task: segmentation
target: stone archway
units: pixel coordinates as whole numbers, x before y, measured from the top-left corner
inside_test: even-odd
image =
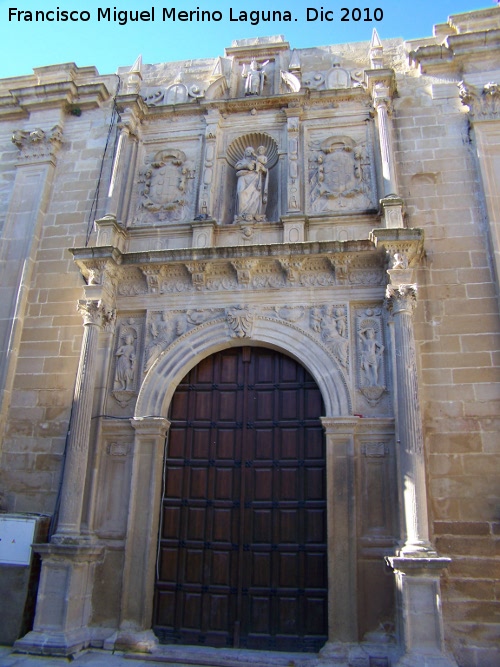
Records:
[[[167,417],[169,406],[176,388],[183,377],[204,358],[225,348],[244,345],[263,346],[283,352],[300,362],[316,381],[323,399],[327,422],[327,432],[332,430],[331,421],[337,419],[343,424],[349,417],[351,402],[345,379],[336,361],[327,348],[317,339],[290,323],[264,317],[255,317],[252,322],[251,332],[232,328],[226,319],[213,320],[200,325],[177,339],[156,361],[146,375],[140,390],[132,423],[135,433],[130,502],[124,565],[120,629],[115,644],[117,648],[149,649],[156,641],[151,626],[156,559],[156,548],[159,523],[165,437],[170,425]],[[349,560],[342,565],[349,571],[341,575],[337,566],[335,577],[350,581],[354,578],[355,560]],[[331,553],[333,522],[329,515],[327,528],[329,551],[328,557],[329,583],[332,579]],[[341,598],[332,603],[329,586],[329,618],[339,618],[342,614],[335,611]],[[327,436],[327,475],[331,478],[331,460],[329,443],[333,442],[331,436]],[[350,620],[346,631],[341,630],[341,636],[355,640],[350,634],[355,623]],[[327,505],[332,504],[332,490],[327,480]],[[349,509],[347,504],[342,504],[342,511]],[[328,621],[330,640],[332,622]],[[340,438],[344,441],[344,427]]]
[[[167,442],[153,620],[153,628],[162,643],[271,650],[318,651],[327,640],[327,579],[326,462],[323,431],[320,416],[324,413],[319,388],[305,368],[292,358],[266,346],[229,347],[202,360],[182,379],[173,396],[169,417],[171,424]]]

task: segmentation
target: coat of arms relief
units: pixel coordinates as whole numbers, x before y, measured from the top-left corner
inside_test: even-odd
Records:
[[[140,170],[139,175],[140,195],[134,224],[153,224],[164,221],[173,223],[182,222],[192,216],[192,206],[194,187],[195,170],[184,152],[178,149],[167,148],[157,152],[149,163]]]
[[[375,208],[372,180],[371,158],[366,142],[357,142],[346,136],[331,136],[322,141],[316,140],[310,142],[309,167],[309,209],[311,214],[355,212]]]

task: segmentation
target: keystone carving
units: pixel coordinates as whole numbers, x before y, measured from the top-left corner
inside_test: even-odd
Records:
[[[226,316],[228,325],[232,335],[239,338],[250,338],[251,336],[254,322],[254,313],[248,307],[238,306],[226,309]]]

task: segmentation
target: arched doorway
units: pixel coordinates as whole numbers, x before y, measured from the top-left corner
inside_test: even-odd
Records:
[[[319,417],[323,414],[322,396],[314,380],[297,361],[272,349],[258,347],[231,347],[206,358],[193,368],[179,384],[172,399],[169,418],[171,423],[167,447],[153,624],[154,631],[163,642],[283,650],[318,650],[327,640],[327,552],[325,454],[322,427]]]

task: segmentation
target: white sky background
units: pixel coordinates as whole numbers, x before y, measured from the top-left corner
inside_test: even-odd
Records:
[[[165,0],[159,5],[153,0],[119,0],[108,2],[104,0],[0,0],[0,78],[31,74],[32,68],[66,62],[74,62],[81,67],[95,65],[101,74],[114,73],[119,67],[131,65],[141,53],[144,63],[152,63],[194,59],[224,55],[224,48],[231,46],[232,40],[267,35],[283,34],[292,48],[299,48],[370,40],[374,26],[381,39],[400,37],[411,39],[432,36],[433,24],[446,22],[449,15],[479,9],[496,7],[495,0],[424,0],[417,2],[398,0],[319,0],[250,0],[248,4],[239,0]],[[48,10],[88,11],[91,18],[86,22],[29,22],[15,18],[9,21],[10,8],[25,11]],[[98,8],[131,11],[150,11],[155,6],[155,22],[130,22],[126,25],[97,19]],[[196,9],[222,12],[223,19],[218,22],[162,21],[163,7],[179,11]],[[242,12],[275,10],[291,12],[293,21],[260,22],[257,26],[247,21],[230,21],[230,7],[235,18]],[[333,21],[306,21],[308,7],[333,12]],[[362,20],[354,21],[350,11],[351,21],[341,21],[344,9],[360,8]],[[376,7],[384,13],[381,21],[373,20]]]

